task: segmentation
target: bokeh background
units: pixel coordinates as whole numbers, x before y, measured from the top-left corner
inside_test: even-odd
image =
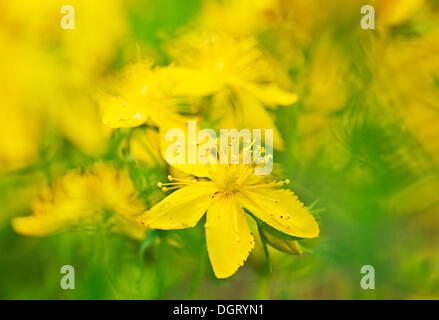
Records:
[[[406,299],[439,298],[439,179],[439,2],[435,0],[337,0],[333,1],[259,0],[157,0],[47,1],[0,1],[0,299]],[[107,205],[106,198],[133,187],[143,202],[137,206],[148,208],[164,196],[154,185],[168,174],[167,166],[155,156],[138,151],[134,160],[124,156],[124,145],[137,129],[110,129],[103,126],[98,102],[99,96],[126,65],[142,57],[151,57],[157,65],[167,65],[173,61],[168,52],[173,39],[191,28],[224,33],[236,38],[255,37],[261,49],[279,69],[276,82],[298,94],[298,103],[269,110],[285,142],[285,149],[274,154],[277,170],[292,181],[291,187],[307,205],[311,205],[320,225],[321,237],[302,242],[303,256],[290,255],[271,249],[272,272],[267,272],[263,251],[255,250],[245,265],[231,278],[224,280],[215,279],[206,255],[203,225],[180,231],[153,231],[145,238],[82,228],[40,237],[19,235],[10,225],[13,218],[44,209],[35,204],[47,188],[59,182],[68,172],[81,172],[97,163],[110,163],[129,172],[130,181],[111,177],[111,173],[97,167],[95,174],[100,181],[116,181],[115,190],[100,185],[93,198]],[[76,290],[60,289],[60,267],[71,264],[76,270]],[[60,29],[60,8],[66,4],[75,6],[76,30]],[[366,4],[375,6],[375,30],[360,29],[361,7]],[[360,269],[364,264],[375,267],[375,290],[362,290]],[[73,214],[97,205],[70,199]],[[124,206],[121,194],[109,207]],[[74,181],[66,179],[63,188],[75,187]]]

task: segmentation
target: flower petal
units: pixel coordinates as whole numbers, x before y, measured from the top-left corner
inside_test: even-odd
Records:
[[[200,162],[197,155],[201,146],[204,145],[205,141],[198,141],[196,136],[195,138],[195,144],[189,145],[189,137],[188,128],[178,127],[174,127],[176,140],[168,141],[166,140],[167,132],[160,131],[160,149],[162,157],[168,164],[177,169],[184,172],[184,173],[198,177],[210,177],[208,167]],[[215,163],[216,159],[216,154],[209,153],[208,157],[211,163]],[[189,159],[191,153],[195,158],[192,164]],[[177,135],[179,130],[181,135],[177,136]],[[199,132],[197,127],[196,134]],[[198,146],[197,142],[201,143]]]
[[[174,67],[172,70],[172,77],[175,81],[175,85],[172,91],[174,94],[192,97],[203,97],[214,93],[220,90],[223,85],[223,81],[206,70],[193,68],[181,67]]]
[[[284,106],[291,105],[297,101],[297,94],[291,93],[283,90],[277,86],[273,84],[259,85],[253,84],[249,84],[245,87],[253,94],[265,105],[270,107],[274,107],[280,105]]]
[[[269,188],[259,189],[248,187],[243,191],[238,194],[241,204],[259,218],[274,228],[286,234],[297,237],[306,238],[313,238],[319,236],[319,227],[313,216],[310,213],[308,208],[304,206],[302,202],[298,200],[297,196],[289,190],[283,189],[276,190]]]
[[[106,97],[102,99],[101,104],[103,107],[103,123],[107,126],[111,128],[134,127],[142,125],[147,120],[147,116],[145,112],[145,108],[141,104],[137,104],[129,103],[118,97]]]
[[[58,217],[45,216],[41,217],[35,216],[28,216],[24,217],[17,217],[12,220],[12,225],[15,231],[20,234],[30,236],[42,236],[47,235],[58,229],[67,225],[71,222],[67,219],[58,218]]]
[[[149,127],[145,129],[133,131],[130,140],[130,153],[133,158],[139,161],[145,162],[147,164],[151,166],[161,166],[165,164],[161,155],[159,146],[160,144],[160,138],[159,133],[155,130]]]
[[[246,219],[246,215],[241,206],[238,204],[233,195],[221,195],[214,199],[207,213],[207,221],[205,226],[206,232],[206,239],[209,257],[212,267],[217,278],[225,278],[229,277],[235,273],[239,267],[243,265],[252,249],[254,248],[255,242],[250,230]]]
[[[212,197],[217,190],[214,184],[207,182],[198,182],[191,185],[181,188],[168,196],[152,208],[144,213],[141,217],[138,218],[138,222],[145,226],[146,228],[170,230],[171,229],[182,229],[195,226],[196,224],[203,215],[211,202]]]
[[[279,150],[283,150],[284,146],[284,142],[279,131],[278,130],[273,119],[268,111],[265,109],[260,100],[255,97],[247,92],[244,91],[239,93],[239,97],[242,108],[243,122],[242,127],[262,129],[264,135],[264,129],[273,129],[273,134],[274,148]],[[264,136],[261,138],[264,139]]]

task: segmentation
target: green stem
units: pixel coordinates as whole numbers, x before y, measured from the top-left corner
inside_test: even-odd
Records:
[[[206,270],[207,250],[205,246],[203,246],[202,249],[198,266],[197,271],[192,282],[185,300],[189,300],[193,299],[197,292],[202,279]]]
[[[260,225],[258,223],[258,228],[259,236],[260,236],[264,252],[266,259],[266,272],[267,274],[272,272],[272,267],[271,260],[267,245],[267,240]]]
[[[157,276],[157,295],[158,299],[163,299],[164,296],[165,282],[166,261],[167,241],[167,236],[166,232],[161,231],[160,234],[159,256],[159,260],[157,264],[156,272]]]

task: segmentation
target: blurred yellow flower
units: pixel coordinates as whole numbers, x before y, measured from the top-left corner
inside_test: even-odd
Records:
[[[349,97],[350,83],[349,65],[343,52],[327,36],[321,36],[319,43],[313,45],[305,65],[300,66],[297,88],[302,100],[302,107],[297,118],[297,131],[298,137],[297,142],[293,147],[300,161],[308,162],[316,156],[324,159],[333,166],[339,168],[343,166],[348,158],[343,146],[336,132],[340,127],[339,114],[346,106],[346,102]]]
[[[295,103],[297,99],[296,94],[284,90],[277,85],[276,81],[279,71],[257,46],[257,41],[253,38],[237,39],[225,34],[208,34],[192,32],[184,35],[169,45],[169,51],[179,69],[180,77],[184,77],[186,85],[179,88],[185,95],[202,96],[211,96],[211,118],[222,128],[268,128],[274,130],[275,147],[282,149],[283,141],[277,129],[271,116],[264,107],[274,108],[280,105],[285,106]]]
[[[208,179],[189,180],[177,179],[169,176],[170,182],[157,184],[166,190],[173,189],[178,189],[141,216],[138,221],[147,228],[160,229],[181,229],[195,226],[202,216],[207,212],[207,218],[205,226],[207,247],[211,263],[216,277],[221,278],[227,278],[234,274],[239,267],[243,265],[255,244],[254,238],[250,230],[244,208],[250,210],[253,214],[272,227],[288,235],[304,238],[313,238],[319,236],[319,226],[309,211],[290,190],[280,188],[290,181],[273,181],[272,178],[254,175],[254,167],[250,165],[224,164],[207,165]]]
[[[12,224],[16,232],[24,235],[35,236],[41,236],[68,229],[77,227],[87,230],[101,228],[111,231],[126,234],[137,239],[142,239],[144,231],[136,222],[135,218],[145,210],[143,202],[138,198],[130,178],[126,171],[120,171],[110,165],[98,162],[93,165],[83,173],[79,170],[73,170],[57,180],[51,188],[46,188],[39,199],[35,200],[32,206],[34,213],[30,216],[13,218]]]
[[[439,27],[422,37],[399,38],[375,43],[369,58],[374,76],[371,88],[375,100],[380,102],[384,111],[400,124],[401,128],[410,134],[416,142],[417,153],[410,149],[407,156],[408,160],[405,166],[409,165],[411,170],[418,173],[426,169],[436,168],[439,163],[439,110],[437,106],[439,101],[437,82],[439,71],[439,62],[437,58],[439,51]],[[399,164],[400,158],[394,161]]]
[[[176,95],[176,91],[178,86],[173,75],[174,71],[173,66],[160,68],[161,67],[153,67],[153,63],[150,59],[145,61],[129,65],[123,70],[121,77],[117,80],[115,94],[105,94],[100,97],[100,104],[102,111],[104,124],[112,128],[131,127],[139,126],[145,123],[160,127],[169,128],[182,125],[186,122],[185,118],[178,113],[180,103],[185,102]]]
[[[0,98],[2,102],[0,109],[2,115],[0,121],[0,171],[15,169],[22,167],[34,161],[37,157],[40,145],[40,139],[43,134],[42,104],[46,103],[54,85],[54,70],[53,65],[42,50],[36,47],[23,44],[4,32],[0,22],[0,69],[2,73],[0,77]],[[35,83],[39,84],[37,88]]]
[[[79,70],[88,77],[95,78],[113,57],[115,47],[122,38],[126,32],[126,23],[121,0],[102,0],[98,2],[92,2],[85,0],[72,0],[67,3],[61,0],[32,1],[24,0],[16,0],[2,3],[2,24],[7,30],[26,43],[31,43],[47,49],[48,53],[55,48],[64,61],[62,67]],[[64,30],[59,26],[62,17],[61,8],[67,4],[75,8],[76,22],[73,30]],[[59,59],[55,55],[53,59]]]
[[[387,0],[385,1],[378,1],[377,3],[378,9],[377,7],[379,26],[391,26],[400,25],[406,22],[420,12],[425,5],[426,0]]]
[[[0,118],[0,172],[13,169],[19,168],[24,166],[32,161],[36,158],[39,147],[39,142],[41,131],[40,123],[29,117],[29,113],[23,110],[8,108],[2,112],[2,116]],[[0,97],[3,97],[2,93],[0,91]]]
[[[97,105],[93,100],[91,87],[101,79],[102,72],[107,69],[116,51],[116,46],[125,32],[125,18],[121,9],[119,0],[104,0],[94,4],[84,0],[75,0],[69,3],[74,7],[79,16],[74,30],[63,30],[60,25],[62,15],[60,10],[66,4],[59,0],[36,1],[18,0],[0,3],[0,68],[2,72],[0,97],[7,96],[6,102],[0,109],[7,119],[3,120],[9,123],[7,136],[17,144],[12,148],[12,142],[5,146],[5,141],[0,142],[2,153],[0,157],[1,166],[7,169],[21,167],[35,160],[41,143],[40,139],[46,131],[59,133],[88,154],[97,155],[105,151],[107,140],[109,135],[100,124]]]
[[[151,166],[164,166],[165,163],[160,152],[160,137],[159,132],[149,127],[141,128],[132,132],[129,143],[129,153],[135,160],[140,161],[147,164]]]
[[[269,25],[277,8],[277,2],[274,0],[227,0],[219,2],[215,1],[205,1],[199,20],[201,28],[216,32],[225,32],[237,36],[249,36],[263,30]]]

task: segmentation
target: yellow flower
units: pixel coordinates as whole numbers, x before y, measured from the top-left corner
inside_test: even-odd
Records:
[[[40,198],[33,203],[33,214],[29,216],[16,218],[11,222],[16,232],[24,235],[35,236],[41,236],[74,227],[81,227],[85,229],[101,227],[112,231],[126,234],[140,240],[144,234],[144,230],[136,224],[135,218],[144,211],[145,207],[141,200],[137,198],[135,190],[127,172],[118,170],[104,163],[97,163],[83,173],[75,169],[59,179],[52,188],[45,189]]]
[[[117,85],[117,89],[114,95],[103,95],[100,100],[100,104],[103,114],[103,123],[112,128],[131,127],[135,127],[146,123],[161,127],[170,128],[183,125],[185,122],[185,118],[178,114],[179,106],[183,101],[175,95],[175,91],[178,85],[173,79],[174,67],[153,68],[153,63],[150,59],[146,61],[129,65],[125,68]]]
[[[34,160],[38,156],[39,141],[41,133],[41,125],[35,118],[29,117],[29,112],[20,108],[1,108],[2,114],[0,118],[0,172],[1,172],[22,167]],[[0,88],[0,98],[6,98],[2,101],[7,101],[6,99],[7,95],[2,93]]]
[[[163,187],[165,191],[171,189],[178,189],[141,216],[138,221],[147,228],[164,229],[182,229],[195,226],[205,213],[207,217],[205,227],[207,247],[210,260],[216,277],[221,278],[227,278],[234,274],[239,267],[243,265],[255,244],[254,238],[249,227],[244,209],[251,211],[254,215],[270,226],[287,235],[304,238],[313,238],[319,236],[319,226],[308,210],[292,191],[280,188],[290,181],[287,180],[278,182],[266,177],[254,175],[254,167],[250,165],[228,164],[206,165],[208,173],[208,179],[186,180],[177,179],[169,176],[170,183],[158,183],[158,187]]]
[[[388,1],[379,2],[378,5],[379,21],[381,25],[386,26],[391,26],[400,25],[408,21],[421,11],[426,5],[425,0],[386,0]]]
[[[36,1],[18,0],[1,3],[0,34],[0,69],[2,73],[0,80],[0,99],[5,102],[0,106],[0,110],[11,129],[7,127],[9,139],[15,143],[0,142],[0,166],[9,170],[27,165],[37,159],[41,139],[48,133],[57,132],[88,154],[95,156],[105,152],[109,135],[101,125],[97,106],[92,98],[93,87],[99,80],[115,56],[117,44],[122,40],[126,29],[126,24],[120,0],[105,0],[94,3],[84,0],[75,0],[69,3],[76,11],[76,22],[74,30],[63,30],[60,25],[62,15],[60,10],[66,4],[58,0]]]
[[[278,3],[274,0],[226,0],[221,2],[215,1],[205,1],[199,21],[202,27],[209,30],[225,32],[238,36],[248,36],[265,29],[272,22],[274,14],[278,8]]]
[[[179,87],[183,94],[203,97],[207,95],[211,97],[212,116],[220,128],[273,128],[276,145],[279,149],[283,147],[283,142],[273,120],[265,107],[273,108],[280,105],[291,105],[297,100],[297,96],[280,88],[275,82],[281,72],[262,52],[258,47],[255,38],[236,39],[224,34],[205,34],[201,33],[188,33],[169,45],[169,51],[176,62],[179,77],[185,78],[185,84]]]
[[[35,1],[21,0],[2,2],[2,20],[0,26],[5,25],[15,37],[23,42],[37,44],[48,49],[52,52],[56,45],[57,53],[63,55],[62,67],[64,71],[63,78],[72,71],[79,70],[88,77],[93,78],[114,58],[116,46],[123,40],[127,30],[127,25],[122,0],[104,0],[97,2],[92,2],[85,0],[74,0],[68,3],[58,0]],[[63,6],[68,4],[72,6],[75,11],[76,22],[73,30],[63,30],[60,26],[60,21],[63,16],[60,11]]]
[[[133,131],[129,141],[129,151],[130,155],[136,160],[147,164],[150,166],[164,166],[165,162],[162,157],[160,151],[160,137],[158,132],[152,128],[147,127],[145,128],[139,128],[139,130]]]

